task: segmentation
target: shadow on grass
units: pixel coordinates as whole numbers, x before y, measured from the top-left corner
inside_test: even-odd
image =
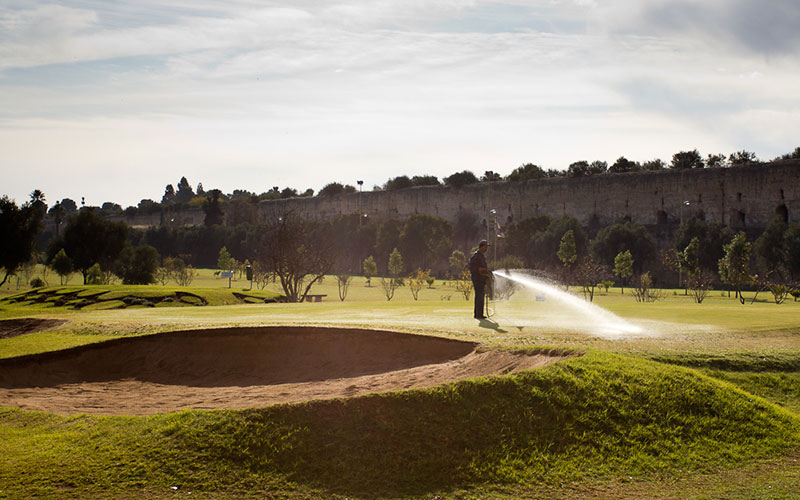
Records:
[[[479,326],[482,328],[494,330],[499,333],[507,333],[507,331],[501,328],[498,323],[488,318],[480,319]]]

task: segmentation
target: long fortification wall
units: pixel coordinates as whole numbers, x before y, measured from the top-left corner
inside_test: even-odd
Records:
[[[271,220],[290,212],[308,219],[326,220],[344,214],[360,213],[378,220],[406,218],[414,214],[427,214],[441,217],[453,223],[463,214],[474,215],[482,225],[493,222],[490,210],[494,210],[501,226],[535,215],[557,217],[567,214],[576,218],[587,227],[601,227],[622,220],[629,220],[652,228],[677,226],[683,218],[699,216],[707,221],[719,222],[737,229],[760,229],[778,214],[790,221],[800,221],[800,159],[727,168],[686,170],[665,170],[639,173],[607,174],[576,178],[550,178],[520,182],[497,182],[469,185],[458,189],[441,186],[425,186],[385,192],[374,191],[333,196],[262,201],[258,207],[263,220]],[[203,223],[204,215],[200,209],[124,218],[130,226],[195,225]]]
[[[708,221],[719,222],[734,228],[761,228],[777,215],[782,215],[791,221],[800,221],[800,161],[778,162],[729,168],[686,170],[667,170],[637,173],[597,175],[579,178],[548,178],[518,183],[498,182],[469,185],[459,189],[435,186],[423,186],[388,192],[364,192],[335,196],[266,201],[259,205],[264,218],[276,218],[288,212],[314,219],[328,219],[342,214],[361,213],[372,218],[405,218],[415,214],[437,215],[453,223],[461,213],[474,214],[484,225],[494,209],[501,225],[536,215],[558,217],[567,214],[577,218],[582,224],[604,226],[624,219],[648,226],[673,225],[690,216],[699,216]]]

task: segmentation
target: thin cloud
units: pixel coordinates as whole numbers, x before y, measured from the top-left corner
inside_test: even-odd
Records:
[[[722,36],[711,19],[723,10],[723,0],[695,1],[487,0],[339,1],[299,0],[291,3],[250,1],[106,2],[98,0],[64,1],[57,6],[12,0],[0,8],[0,156],[6,189],[18,199],[40,187],[54,200],[66,196],[133,204],[143,198],[159,198],[164,185],[184,176],[209,188],[265,190],[275,185],[319,189],[325,182],[363,180],[370,186],[400,174],[445,176],[460,170],[508,172],[528,160],[549,168],[562,168],[579,159],[662,159],[683,148],[720,152],[752,147],[764,159],[794,149],[789,132],[797,129],[796,70],[790,56],[762,57],[791,46],[796,35],[758,46],[744,34]],[[740,32],[748,1],[734,0],[732,12],[716,19]],[[107,169],[138,174],[119,186],[101,182]],[[792,16],[794,7],[782,0],[762,25],[779,23],[773,16]],[[28,172],[37,172],[37,179],[59,180],[47,186],[34,184]],[[71,180],[66,171],[81,173]]]
[[[754,53],[770,56],[794,55],[800,47],[800,32],[797,28],[800,17],[800,4],[795,0],[772,0],[768,2],[757,0],[670,0],[642,3],[639,9],[639,15],[630,20],[625,29],[671,36],[689,36],[700,39],[713,46],[729,50],[745,49]]]

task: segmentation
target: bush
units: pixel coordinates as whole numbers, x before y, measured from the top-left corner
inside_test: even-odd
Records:
[[[789,288],[785,285],[772,283],[774,284],[770,284],[769,288],[774,298],[775,304],[782,304],[790,293]]]
[[[34,288],[40,288],[46,286],[46,283],[39,277],[34,277],[30,282],[30,286]]]
[[[95,263],[89,268],[87,272],[86,283],[92,285],[100,285],[105,284],[104,274],[99,264]]]
[[[658,291],[653,289],[653,282],[649,272],[645,272],[638,278],[638,285],[633,289],[634,296],[637,302],[654,302],[662,297]]]
[[[686,285],[688,289],[692,291],[692,295],[696,303],[701,304],[711,289],[713,277],[710,272],[701,269],[695,273],[691,274],[687,277]]]

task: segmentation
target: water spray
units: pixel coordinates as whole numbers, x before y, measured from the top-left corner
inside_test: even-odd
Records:
[[[565,306],[574,312],[579,314],[579,318],[587,322],[592,326],[586,330],[605,336],[614,337],[642,333],[641,328],[628,322],[622,318],[607,310],[592,303],[586,301],[554,286],[527,274],[513,271],[499,271],[494,271],[495,275],[520,285],[526,289],[538,294],[544,295]],[[494,293],[494,278],[491,285]]]

